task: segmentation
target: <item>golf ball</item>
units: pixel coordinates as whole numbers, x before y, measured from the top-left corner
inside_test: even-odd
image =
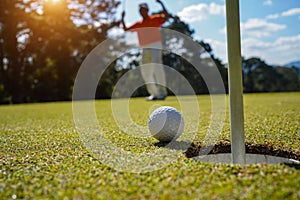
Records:
[[[163,106],[154,110],[150,116],[148,124],[151,134],[157,139],[162,142],[169,142],[173,140],[175,140],[182,134],[184,127],[184,121],[182,116],[179,111],[172,107],[168,106]]]

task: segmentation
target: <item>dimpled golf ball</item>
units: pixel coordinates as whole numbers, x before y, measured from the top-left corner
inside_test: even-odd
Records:
[[[148,124],[149,128],[150,131],[154,138],[155,138],[162,142],[169,142],[173,140],[175,140],[182,134],[184,127],[184,121],[182,116],[179,111],[172,107],[168,106],[163,106],[154,110],[150,116]]]

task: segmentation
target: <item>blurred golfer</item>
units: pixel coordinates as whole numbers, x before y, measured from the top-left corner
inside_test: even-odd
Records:
[[[142,68],[141,73],[143,78],[145,82],[150,82],[146,86],[148,93],[151,95],[145,99],[150,100],[163,100],[167,97],[167,92],[165,87],[166,83],[165,73],[163,69],[159,67],[155,66],[155,64],[162,64],[162,55],[161,51],[162,47],[162,41],[160,31],[160,27],[169,19],[169,15],[164,5],[160,0],[156,0],[162,7],[163,12],[160,14],[149,15],[149,8],[147,4],[143,3],[139,4],[139,12],[143,19],[137,22],[131,26],[127,27],[124,22],[125,12],[122,13],[122,24],[125,31],[129,30],[137,32],[140,46],[143,50],[142,59],[142,64],[150,64],[150,66]],[[163,85],[158,85],[157,82],[161,83]],[[147,29],[147,27],[151,27],[151,29]]]

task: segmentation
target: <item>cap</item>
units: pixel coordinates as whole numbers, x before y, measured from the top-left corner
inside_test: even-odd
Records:
[[[139,8],[144,8],[149,10],[148,4],[146,3],[141,3],[140,5],[139,3]]]

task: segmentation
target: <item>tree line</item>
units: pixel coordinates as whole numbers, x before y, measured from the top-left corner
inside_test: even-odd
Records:
[[[119,26],[119,21],[116,15],[117,8],[120,6],[120,2],[115,0],[61,0],[57,2],[52,1],[10,0],[1,0],[0,6],[0,104],[9,103],[43,102],[50,101],[64,101],[71,100],[73,87],[76,74],[82,62],[91,50],[108,37],[108,31]],[[244,91],[250,92],[300,91],[300,77],[298,68],[288,68],[269,65],[259,58],[243,59],[243,69]],[[96,93],[96,98],[110,98],[115,84],[125,72],[139,65],[139,51],[126,55],[135,57],[130,62],[120,68],[119,61],[114,61],[106,70],[99,83],[99,88]],[[195,72],[195,69],[188,60],[183,59],[179,56],[169,52],[163,52],[164,64],[172,67],[181,73],[190,83],[197,94],[207,94],[208,90],[204,81],[200,74]],[[192,39],[204,48],[187,55],[190,60],[199,59],[204,53],[208,53],[211,59],[218,68],[227,92],[228,84],[227,69],[220,59],[214,56],[213,50],[210,45],[204,41],[199,41]],[[180,32],[193,39],[194,30],[177,16],[173,15],[165,27]],[[140,87],[133,96],[142,96],[146,95],[145,87]],[[174,42],[174,38],[165,38],[165,42],[170,46],[170,40]]]

